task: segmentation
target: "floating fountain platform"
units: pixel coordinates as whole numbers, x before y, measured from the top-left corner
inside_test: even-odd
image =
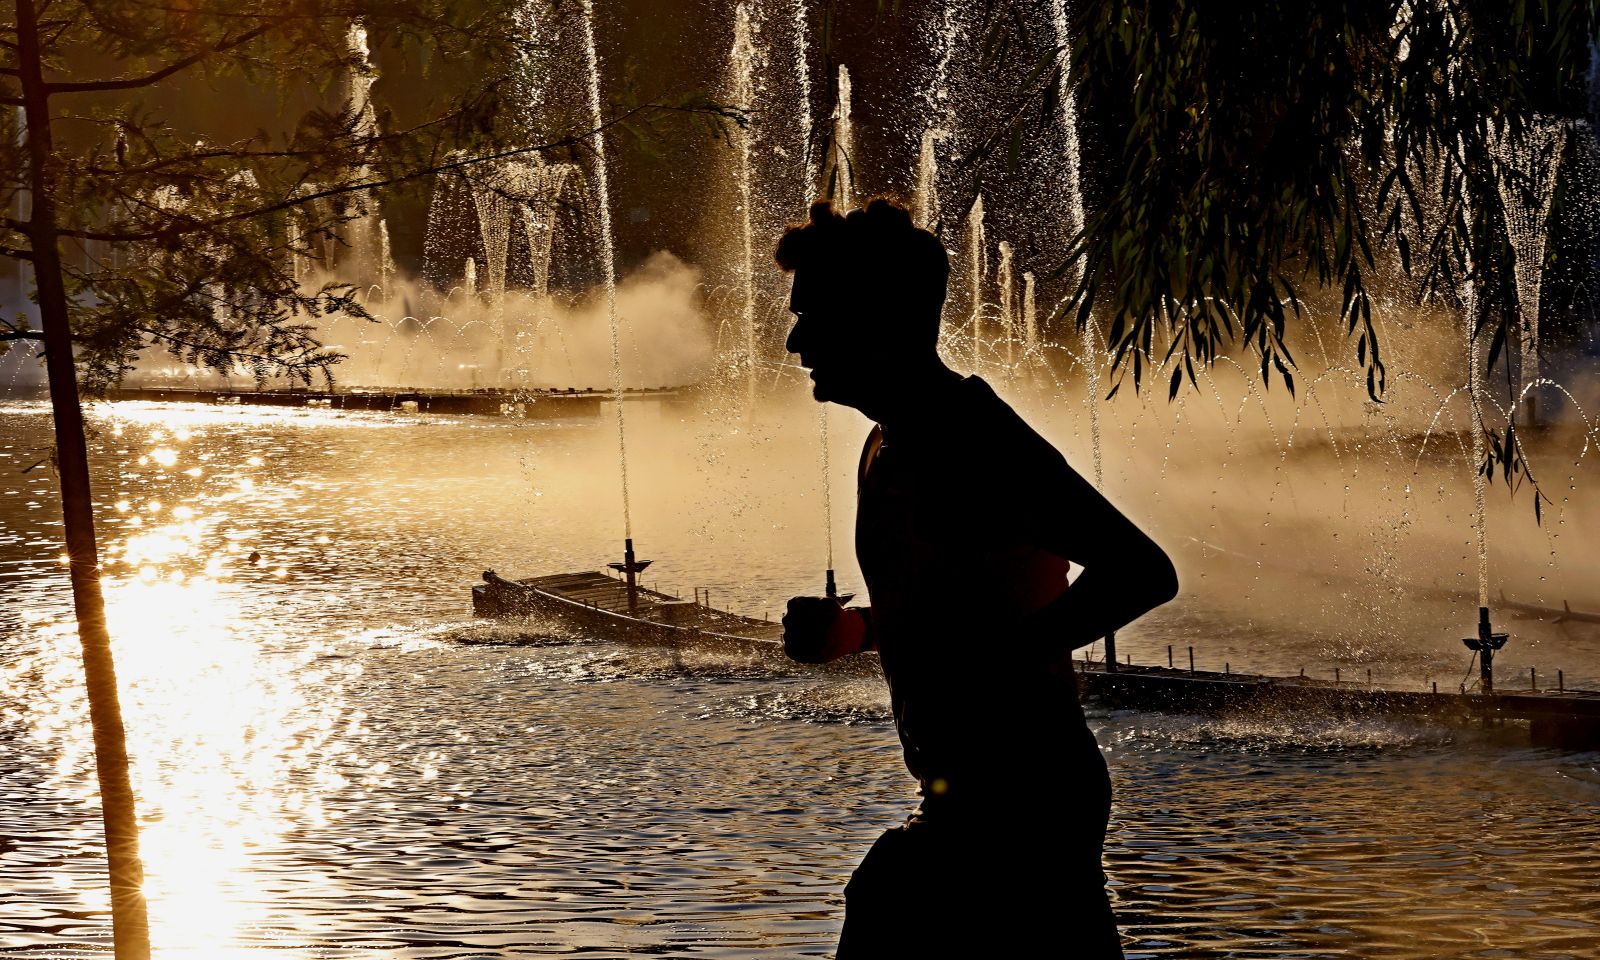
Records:
[[[472,588],[473,610],[478,617],[505,620],[534,620],[567,632],[609,640],[640,643],[728,656],[778,667],[795,666],[783,653],[781,623],[723,611],[709,605],[709,593],[690,600],[636,585],[631,587],[625,579],[600,571],[563,573],[518,580],[505,579],[491,570]],[[871,677],[881,676],[875,657],[849,657],[821,668],[828,672]]]
[[[1525,726],[1533,743],[1577,749],[1600,749],[1600,691],[1562,689],[1477,693],[1432,690],[1408,691],[1381,688],[1367,682],[1196,670],[1191,668],[1114,663],[1087,658],[1075,662],[1081,692],[1087,697],[1114,708],[1163,712],[1208,713],[1289,712],[1343,718],[1401,718],[1449,724],[1501,727]],[[782,654],[782,624],[716,609],[698,588],[692,601],[640,586],[627,578],[596,570],[511,580],[487,570],[472,591],[474,613],[479,617],[506,620],[534,619],[583,636],[736,656],[788,669],[796,666]],[[875,653],[843,658],[817,670],[858,676],[881,676]],[[611,565],[625,575],[627,564]]]

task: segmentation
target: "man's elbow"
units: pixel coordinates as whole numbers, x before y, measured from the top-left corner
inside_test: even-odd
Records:
[[[1151,586],[1151,608],[1162,605],[1176,598],[1179,591],[1179,583],[1176,569],[1170,558],[1158,548],[1152,571]]]
[[[1142,585],[1141,595],[1146,610],[1153,609],[1174,599],[1180,590],[1176,569],[1169,556],[1154,542],[1150,540],[1146,553],[1138,561],[1140,573],[1139,578]]]

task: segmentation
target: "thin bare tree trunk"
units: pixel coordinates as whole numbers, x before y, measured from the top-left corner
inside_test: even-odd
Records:
[[[151,952],[134,802],[121,710],[101,586],[84,427],[73,356],[68,307],[61,266],[51,165],[52,155],[48,92],[42,77],[37,17],[32,0],[16,0],[18,61],[26,119],[32,210],[28,226],[46,356],[71,584],[84,665],[109,866],[114,943],[116,960],[148,960]]]

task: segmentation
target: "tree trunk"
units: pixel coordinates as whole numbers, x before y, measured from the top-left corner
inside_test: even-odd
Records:
[[[121,710],[101,586],[83,419],[80,405],[57,232],[58,226],[53,190],[49,94],[42,77],[37,17],[32,0],[16,0],[18,62],[25,109],[32,209],[26,231],[31,243],[53,415],[65,535],[76,618],[82,650],[109,867],[114,944],[116,960],[148,960],[150,953],[148,921],[138,843],[138,831]]]

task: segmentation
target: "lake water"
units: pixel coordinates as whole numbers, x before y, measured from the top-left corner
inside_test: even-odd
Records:
[[[547,422],[127,403],[94,407],[92,446],[110,613],[138,786],[154,937],[162,957],[830,956],[842,915],[842,884],[868,844],[914,805],[880,684],[779,667],[668,657],[654,650],[472,621],[467,591],[485,566],[511,576],[596,567],[621,553],[613,422]],[[1600,956],[1600,756],[1535,749],[1482,732],[1294,717],[1195,718],[1093,713],[1117,792],[1105,861],[1129,957],[1585,958]],[[59,533],[60,511],[47,462],[50,420],[43,404],[10,403],[0,423],[0,954],[60,958],[110,952],[97,801]],[[642,409],[631,419],[632,525],[652,585],[760,616],[794,593],[818,591],[825,559],[813,413],[751,418]],[[1164,661],[1168,642],[1241,670],[1374,669],[1389,684],[1457,683],[1472,611],[1442,601],[1405,603],[1409,618],[1326,630],[1341,602],[1371,608],[1345,580],[1270,579],[1256,595],[1291,594],[1307,615],[1242,619],[1222,586],[1218,544],[1177,551],[1186,593],[1121,639],[1136,661]],[[1577,683],[1600,677],[1600,633],[1527,624],[1523,654]],[[834,523],[843,589],[860,587],[850,556],[850,475],[864,425],[841,417],[834,424]],[[1133,510],[1167,543],[1176,528],[1158,505]],[[1018,816],[1050,813],[1041,798],[1019,798]],[[1507,672],[1528,670],[1508,649]]]

